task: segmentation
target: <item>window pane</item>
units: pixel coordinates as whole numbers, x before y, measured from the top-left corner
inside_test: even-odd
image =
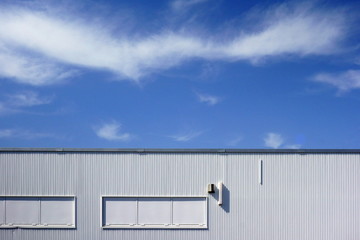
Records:
[[[137,222],[137,199],[135,198],[104,198],[103,209],[104,217],[103,225],[109,225],[130,224],[136,224]]]
[[[10,197],[6,199],[6,220],[7,224],[12,223],[12,224],[25,225],[39,224],[40,216],[40,205],[39,198],[24,198],[26,197],[18,198],[12,198]]]
[[[138,207],[139,220],[139,224],[171,224],[171,203],[170,198],[139,198]]]
[[[74,198],[68,198],[64,197],[60,198],[54,197],[50,197],[46,198],[41,198],[41,224],[56,225],[74,225],[75,213],[75,202]]]
[[[176,224],[206,224],[207,217],[206,216],[207,209],[206,208],[206,199],[204,198],[174,198],[173,201],[173,223]]]

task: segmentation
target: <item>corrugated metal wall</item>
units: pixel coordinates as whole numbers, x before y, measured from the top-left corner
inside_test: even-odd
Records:
[[[310,153],[306,154],[288,153],[162,153],[72,152],[1,152],[0,157],[0,195],[74,195],[77,199],[77,228],[73,230],[45,229],[0,229],[0,240],[50,240],[64,239],[71,240],[128,239],[146,240],[159,239],[185,239],[189,240],[232,239],[261,240],[270,239],[285,240],[310,239],[319,240],[360,239],[360,154],[334,153]],[[207,183],[216,183],[220,181],[224,182],[224,206],[217,206],[217,194],[208,195],[209,200],[208,219],[208,230],[141,230],[101,229],[100,199],[101,195],[138,196],[205,196]],[[263,185],[259,183],[259,159],[263,160]]]

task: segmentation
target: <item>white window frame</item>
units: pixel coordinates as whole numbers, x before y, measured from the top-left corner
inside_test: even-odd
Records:
[[[208,229],[208,196],[129,196],[109,195],[102,195],[100,199],[100,227],[103,229]],[[170,198],[171,204],[171,213],[172,215],[173,207],[172,200],[178,198],[198,198],[205,199],[205,215],[206,221],[205,219],[205,224],[178,224],[156,225],[152,225],[148,224],[144,225],[137,224],[129,225],[124,224],[118,225],[120,224],[105,225],[104,218],[104,206],[106,198],[135,198],[139,199],[144,198]]]
[[[6,218],[6,199],[9,198],[15,198],[19,199],[24,198],[37,198],[39,199],[40,209],[40,218],[41,216],[41,205],[40,203],[41,199],[45,198],[72,198],[74,202],[74,210],[73,223],[75,224],[67,224],[69,225],[61,224],[62,225],[54,224],[42,224],[40,219],[39,224],[31,224],[33,225],[27,224],[25,225],[21,224],[14,224],[8,225],[10,224],[6,223],[6,219],[5,220],[5,224],[0,224],[0,229],[11,229],[15,228],[36,229],[74,229],[76,228],[77,218],[77,200],[76,196],[72,195],[50,195],[52,196],[46,195],[0,195],[0,198],[4,198],[5,200],[5,218]]]

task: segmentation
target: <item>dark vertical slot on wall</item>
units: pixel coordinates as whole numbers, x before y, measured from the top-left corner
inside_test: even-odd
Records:
[[[102,227],[106,226],[106,201],[105,197],[102,197],[101,200],[101,211],[102,217],[101,221],[102,221],[101,225]]]
[[[263,185],[263,160],[259,160],[258,169],[259,184],[262,185]]]

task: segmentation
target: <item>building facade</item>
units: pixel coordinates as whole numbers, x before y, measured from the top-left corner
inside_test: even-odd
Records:
[[[235,239],[258,240],[273,239],[282,240],[327,239],[360,239],[360,150],[247,150],[225,149],[19,149],[8,149],[2,148],[0,154],[0,240],[45,240],[54,239],[83,240],[116,239],[137,240],[184,239],[188,240]]]

